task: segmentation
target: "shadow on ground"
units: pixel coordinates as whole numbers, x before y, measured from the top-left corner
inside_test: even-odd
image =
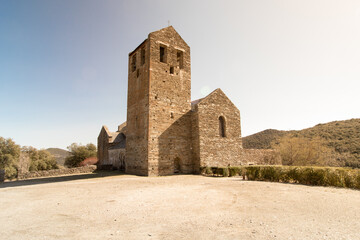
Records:
[[[95,171],[94,173],[80,174],[76,175],[72,175],[53,177],[48,177],[31,179],[12,181],[1,183],[0,184],[0,189],[3,188],[16,187],[21,186],[34,185],[50,183],[62,182],[78,180],[87,179],[100,178],[112,176],[124,175],[124,173],[123,172],[115,171]]]

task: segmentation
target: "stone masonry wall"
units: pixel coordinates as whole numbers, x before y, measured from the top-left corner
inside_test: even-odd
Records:
[[[149,102],[149,60],[150,56],[149,51],[150,48],[149,41],[145,40],[139,47],[129,54],[128,81],[127,119],[126,153],[126,173],[141,175],[148,175],[148,134]]]
[[[104,126],[103,126],[98,137],[97,144],[98,142],[97,151],[97,157],[99,160],[98,165],[106,165],[110,164],[109,161],[109,157],[108,153],[109,143],[108,135],[107,134]]]
[[[93,172],[96,170],[96,166],[94,165],[91,165],[87,166],[74,168],[70,168],[56,169],[40,171],[35,172],[31,172],[23,173],[18,175],[18,180],[28,179],[31,178],[48,177],[52,177],[66,175],[72,174],[89,173]]]
[[[242,149],[240,159],[244,166],[245,165],[281,165],[281,160],[280,155],[275,152],[274,150],[268,149]]]
[[[201,167],[206,166],[230,166],[242,165],[241,158],[242,143],[241,139],[240,116],[240,112],[219,88],[217,89],[197,105],[199,140],[199,152],[194,154],[198,159],[194,159],[199,162]],[[219,129],[220,125],[219,117],[223,117],[225,120],[225,137],[222,137]]]
[[[148,38],[150,45],[150,72],[149,113],[149,151],[148,159],[149,163],[148,168],[149,175],[167,175],[172,174],[178,170],[183,173],[190,173],[194,170],[191,155],[191,105],[190,101],[191,95],[191,78],[190,55],[190,48],[180,36],[172,27],[169,27],[149,34]],[[160,57],[161,52],[160,47],[166,52],[162,63]]]

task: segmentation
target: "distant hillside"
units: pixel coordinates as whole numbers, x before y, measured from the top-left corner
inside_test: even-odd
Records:
[[[285,135],[290,134],[294,136],[305,137],[313,137],[318,136],[324,139],[328,144],[328,146],[332,147],[339,153],[344,155],[347,154],[351,159],[351,161],[356,161],[360,165],[360,119],[349,119],[351,120],[340,121],[336,121],[323,124],[319,124],[313,127],[297,131],[282,131],[271,129],[266,130],[243,138],[243,147],[245,148],[266,149],[271,148],[271,142],[276,140],[280,138]]]
[[[64,166],[65,159],[69,154],[70,153],[66,150],[58,148],[47,148],[49,149],[45,149],[49,152],[55,157],[56,161],[59,165]]]
[[[242,138],[243,142],[243,147],[247,149],[270,149],[271,147],[271,142],[282,137],[283,136],[289,133],[289,131],[284,131],[272,129],[268,129],[258,133],[245,137]]]

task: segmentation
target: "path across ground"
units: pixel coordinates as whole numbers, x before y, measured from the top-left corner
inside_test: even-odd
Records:
[[[312,239],[334,239],[360,240],[360,191],[355,190],[276,183],[244,181],[239,178],[206,177],[194,175],[182,175],[163,177],[141,177],[125,175],[86,179],[73,177],[64,181],[35,180],[25,181],[21,184],[5,183],[0,185],[0,239],[37,239],[198,239]]]

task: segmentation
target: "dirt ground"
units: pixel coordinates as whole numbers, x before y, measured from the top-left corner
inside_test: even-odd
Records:
[[[165,177],[140,177],[123,175],[100,177],[87,175],[4,183],[0,185],[0,239],[171,239],[321,239],[360,239],[360,191],[345,189],[306,186],[290,184],[244,181],[239,178],[220,178],[191,175],[181,175]]]

